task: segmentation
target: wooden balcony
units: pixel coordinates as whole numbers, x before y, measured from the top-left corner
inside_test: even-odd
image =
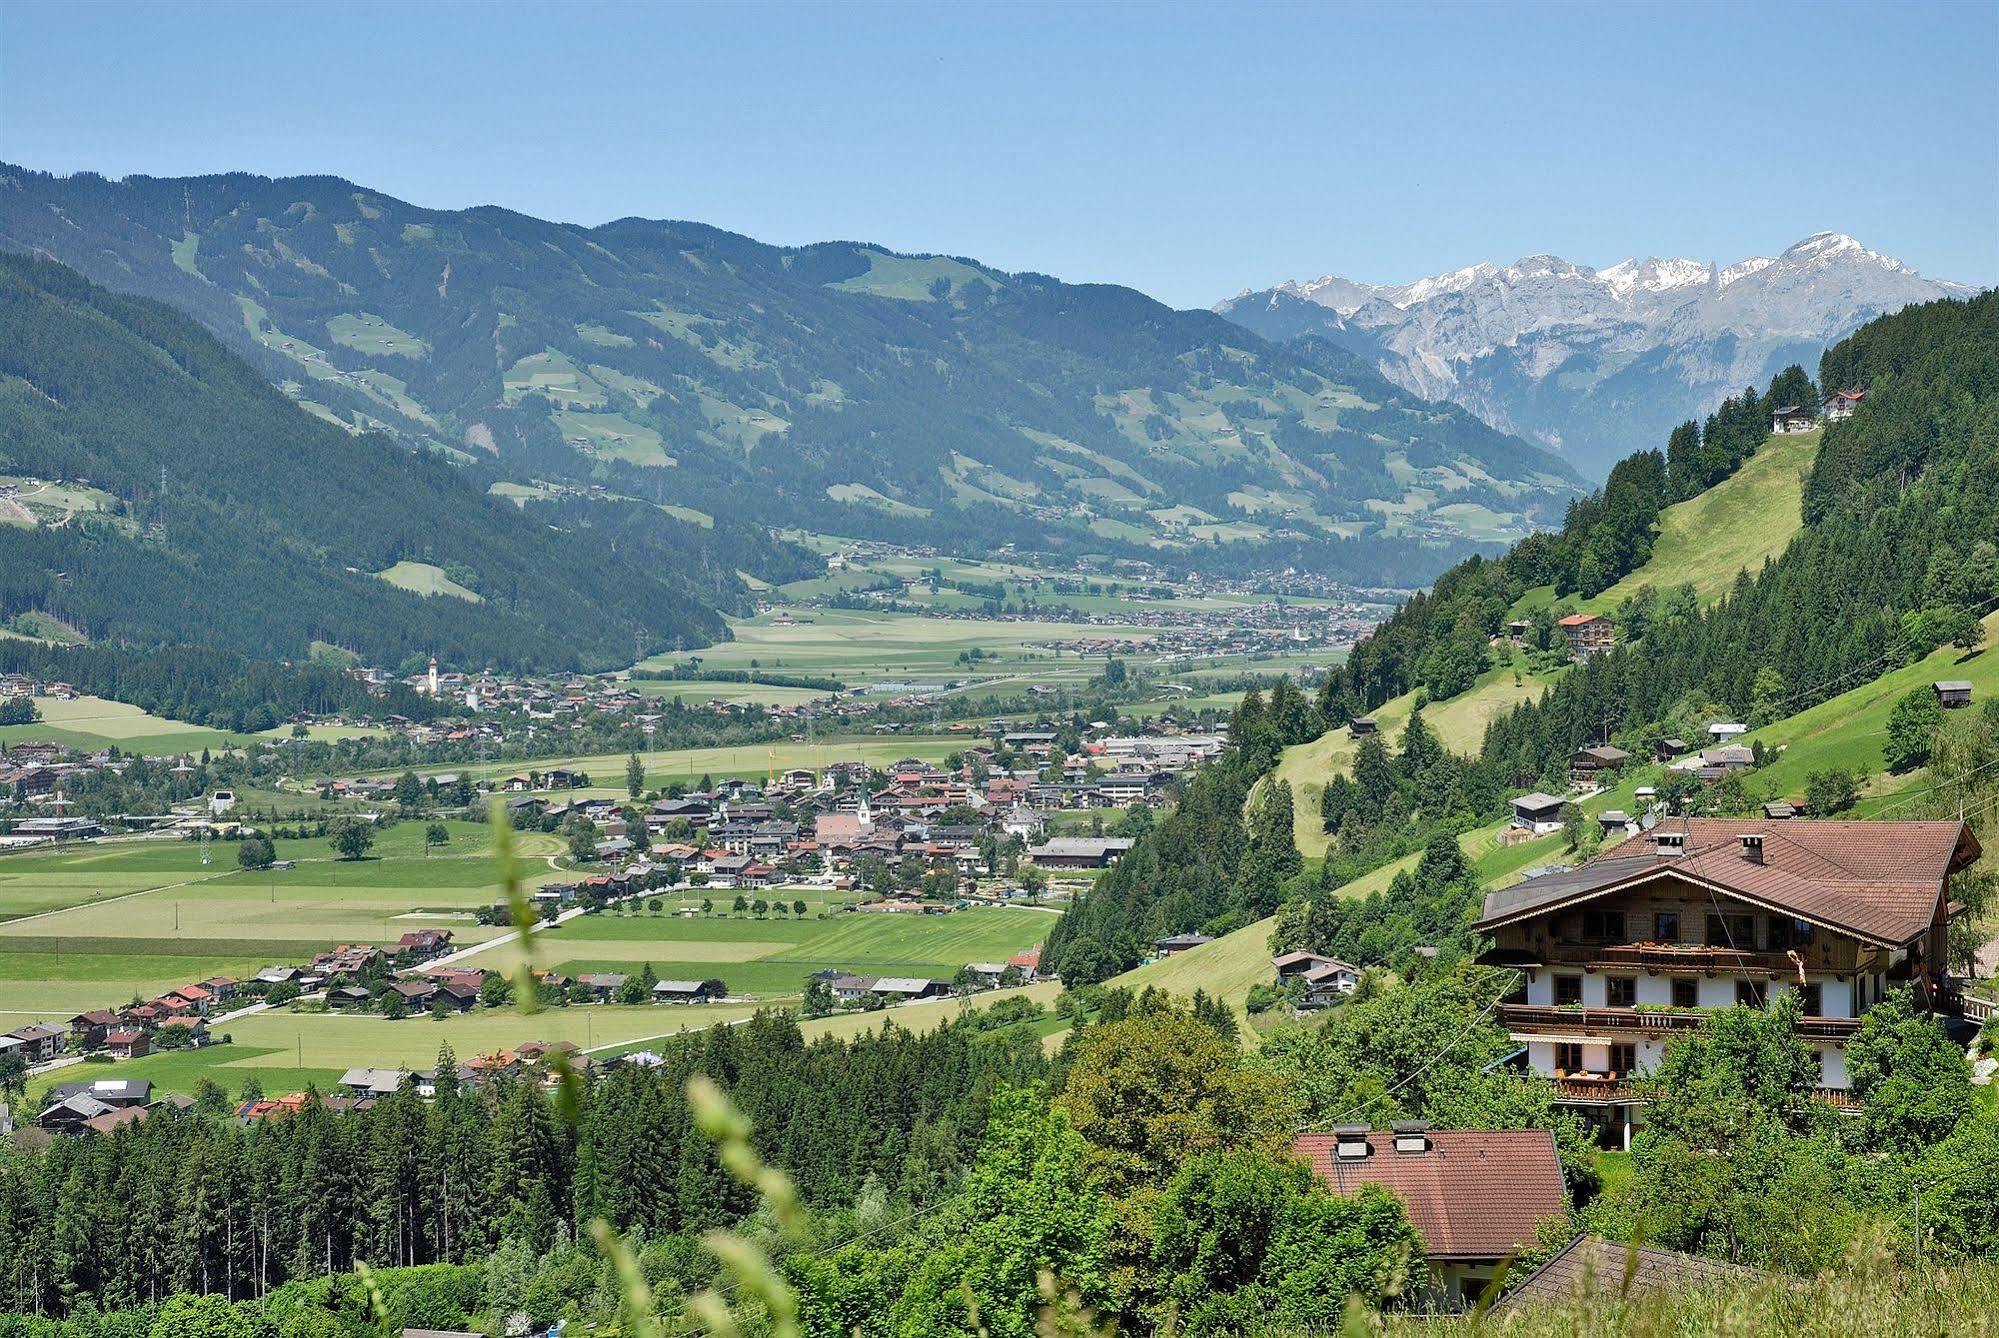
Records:
[[[1742,950],[1707,944],[1658,944],[1642,943],[1606,944],[1553,943],[1540,956],[1547,966],[1577,966],[1589,970],[1642,970],[1652,975],[1691,974],[1744,974],[1760,977],[1796,976],[1797,966],[1785,953]],[[1846,973],[1857,969],[1857,955],[1847,944],[1802,947],[1796,950],[1809,971]]]
[[[1561,1074],[1554,1078],[1555,1100],[1557,1105],[1592,1106],[1642,1105],[1647,1099],[1638,1084],[1625,1075]],[[1841,1111],[1850,1113],[1860,1110],[1861,1102],[1847,1090],[1821,1087],[1814,1090],[1814,1098]]]
[[[1511,1031],[1577,1034],[1662,1035],[1697,1029],[1706,1025],[1710,1011],[1672,1011],[1638,1008],[1593,1008],[1523,1004],[1503,1004],[1500,1009],[1500,1021]],[[1842,1041],[1850,1038],[1860,1027],[1859,1018],[1804,1017],[1797,1027],[1798,1034],[1805,1039]]]

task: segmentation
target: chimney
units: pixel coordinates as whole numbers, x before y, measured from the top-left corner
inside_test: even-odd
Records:
[[[1392,1123],[1395,1151],[1401,1155],[1421,1154],[1431,1149],[1428,1134],[1430,1123],[1424,1120],[1400,1120]]]
[[[1685,832],[1657,831],[1656,836],[1656,850],[1658,855],[1664,857],[1676,857],[1685,854]]]
[[[1334,1131],[1336,1159],[1340,1161],[1364,1161],[1372,1154],[1369,1139],[1370,1126],[1363,1124],[1337,1126]]]
[[[1760,864],[1764,863],[1764,833],[1744,833],[1739,836],[1742,857],[1749,862]]]

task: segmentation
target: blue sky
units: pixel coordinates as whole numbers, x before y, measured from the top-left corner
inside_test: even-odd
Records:
[[[434,208],[490,203],[582,224],[631,215],[696,219],[783,244],[838,238],[971,256],[1002,267],[1129,284],[1181,307],[1327,270],[1379,282],[1546,250],[1597,266],[1643,253],[1726,260],[1773,252],[1821,227],[1844,231],[1937,277],[1999,283],[1999,4],[1482,6],[1131,5],[765,6],[566,4],[148,5],[0,3],[0,158],[51,171],[333,173]]]

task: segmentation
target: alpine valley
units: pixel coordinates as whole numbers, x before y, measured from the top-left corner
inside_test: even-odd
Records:
[[[1930,279],[1845,235],[1820,231],[1772,257],[1752,257],[1728,265],[1685,259],[1633,258],[1599,270],[1551,255],[1529,255],[1501,268],[1486,262],[1393,286],[1362,283],[1331,275],[1228,298],[1214,309],[1271,340],[1328,339],[1370,360],[1387,379],[1417,395],[1461,404],[1490,424],[1557,450],[1584,474],[1600,479],[1617,460],[1662,441],[1672,427],[1792,364],[1811,366],[1825,349],[1872,318],[1918,302],[1973,293],[1969,286]]]

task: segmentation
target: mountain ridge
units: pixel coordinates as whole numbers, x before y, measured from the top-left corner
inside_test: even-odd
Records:
[[[21,480],[0,530],[0,611],[57,615],[93,640],[134,646],[201,645],[259,658],[299,660],[328,645],[388,666],[433,653],[452,665],[599,669],[629,662],[634,635],[708,642],[728,636],[721,612],[747,612],[753,600],[738,568],[784,581],[817,569],[817,559],[721,519],[712,530],[630,503],[600,505],[585,525],[556,500],[511,505],[434,455],[403,450],[375,434],[350,435],[303,412],[187,315],[153,300],[110,292],[55,261],[0,253],[0,468]],[[392,583],[412,563],[430,569],[462,597],[422,597]],[[62,515],[38,515],[20,502],[49,492],[81,499]],[[633,569],[602,581],[605,556],[623,553]]]
[[[1785,364],[1807,362],[1867,320],[1920,301],[1974,293],[1970,286],[1934,280],[1842,233],[1824,230],[1803,238],[1777,255],[1722,263],[1675,257],[1628,258],[1599,269],[1547,254],[1524,256],[1505,266],[1484,262],[1397,284],[1366,284],[1332,274],[1244,293],[1215,305],[1217,311],[1272,339],[1322,336],[1370,359],[1384,376],[1418,394],[1459,403],[1490,424],[1558,450],[1591,477],[1747,384],[1761,384]]]
[[[841,241],[779,248],[707,224],[627,218],[594,227],[548,222],[494,205],[452,212],[408,204],[336,177],[58,178],[0,164],[0,246],[46,252],[108,285],[182,306],[315,413],[441,451],[504,482],[595,485],[630,497],[826,533],[940,546],[1019,547],[1189,563],[1248,560],[1235,551],[1310,552],[1328,568],[1421,581],[1476,542],[1504,540],[1556,519],[1581,482],[1569,465],[1448,405],[1425,403],[1331,341],[1275,345],[1210,312],[1177,312],[1131,289],[998,271],[972,260]]]

